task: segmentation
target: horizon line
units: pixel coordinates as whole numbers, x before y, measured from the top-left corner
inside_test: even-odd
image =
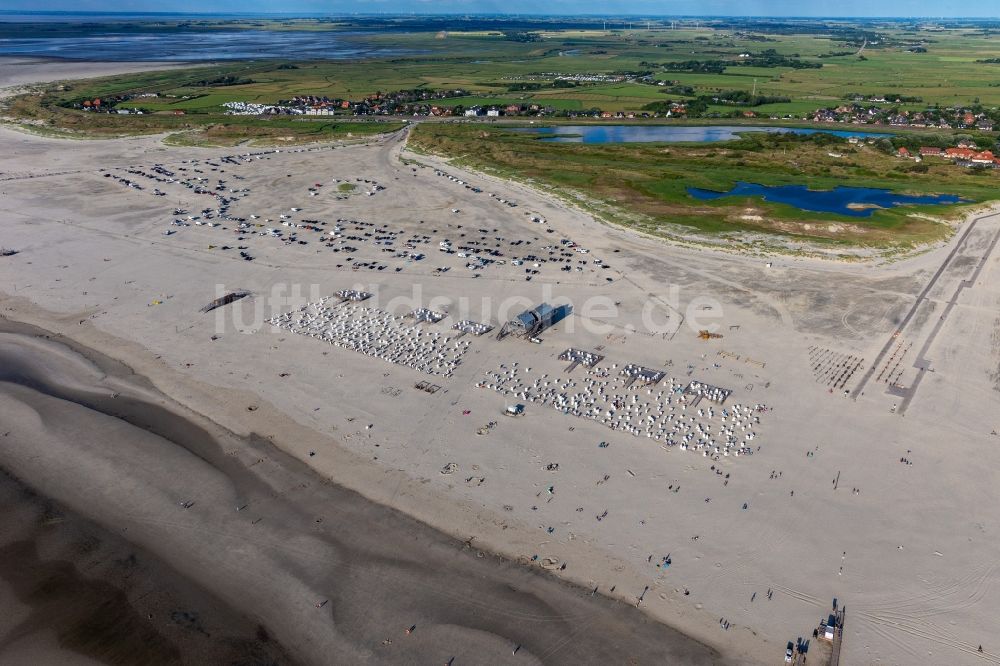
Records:
[[[587,12],[572,14],[555,13],[551,14],[524,12],[509,13],[445,11],[429,12],[412,11],[408,12],[339,12],[333,13],[311,12],[252,12],[124,11],[111,11],[0,9],[0,15],[77,16],[121,16],[236,17],[255,18],[278,17],[319,18],[350,18],[371,17],[394,18],[422,17],[509,18],[527,17],[560,19],[573,18],[625,18],[642,19],[676,18],[693,19],[740,19],[830,20],[862,20],[866,21],[881,20],[906,21],[923,20],[949,20],[1000,21],[1000,16],[932,16],[928,15],[896,16],[889,15],[881,16],[821,15],[745,14],[616,14]]]

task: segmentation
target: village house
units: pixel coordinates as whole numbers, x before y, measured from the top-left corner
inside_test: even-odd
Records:
[[[973,155],[970,161],[976,165],[993,165],[995,162],[995,156],[991,151],[987,150]]]
[[[991,150],[978,151],[975,147],[964,146],[945,149],[944,156],[952,160],[957,164],[961,166],[987,166],[996,167],[1000,162]]]
[[[976,151],[965,146],[961,146],[954,148],[947,148],[944,152],[946,157],[957,160],[959,159],[970,160],[976,153]]]

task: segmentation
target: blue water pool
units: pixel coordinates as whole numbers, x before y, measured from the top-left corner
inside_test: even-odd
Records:
[[[555,126],[511,128],[512,130],[542,136],[540,140],[548,142],[570,142],[594,144],[657,142],[682,142],[703,143],[729,141],[739,138],[738,133],[754,132],[808,134],[823,133],[841,137],[879,138],[892,136],[888,134],[858,131],[751,126],[694,126],[672,125],[561,125]]]
[[[889,208],[905,205],[959,204],[964,199],[954,195],[905,195],[882,189],[838,186],[830,190],[812,190],[803,185],[766,186],[752,183],[738,182],[730,191],[723,192],[691,187],[686,190],[692,196],[701,200],[713,200],[728,197],[760,197],[766,201],[787,204],[803,210],[832,213],[855,217],[868,217],[878,208]]]

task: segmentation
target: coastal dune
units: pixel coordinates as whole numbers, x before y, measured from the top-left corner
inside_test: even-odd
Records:
[[[112,604],[147,641],[116,641],[112,654],[59,638],[59,647],[106,663],[167,662],[204,642],[205,625],[234,638],[212,644],[236,646],[248,663],[450,663],[582,663],[723,663],[716,652],[646,617],[640,611],[465,545],[397,512],[328,482],[260,437],[240,438],[178,407],[143,379],[96,356],[91,356],[6,321],[0,331],[0,466],[8,473],[0,486],[6,497],[20,495],[4,509],[23,512],[21,523],[31,523],[40,503],[74,519],[33,527],[35,544],[7,530],[0,548],[3,578],[12,586],[9,569],[35,550],[30,569],[44,582],[52,571],[89,589],[100,587],[110,602],[93,606],[93,595],[59,597],[68,632],[85,640],[83,627],[100,622]],[[63,529],[85,530],[92,547],[111,559],[134,560],[150,580],[142,584],[161,592],[159,603],[133,598],[130,583],[109,575],[107,562],[82,572],[74,562],[51,563],[38,540],[56,538]],[[32,634],[46,629],[39,622],[0,627],[0,661],[14,655],[29,641],[36,657],[56,647]],[[20,593],[14,616],[34,617],[37,596]]]

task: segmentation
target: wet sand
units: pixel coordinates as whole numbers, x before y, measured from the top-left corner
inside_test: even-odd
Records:
[[[45,338],[44,332],[0,319],[0,465],[11,474],[0,479],[4,510],[0,572],[7,589],[4,617],[19,618],[0,632],[0,661],[27,648],[37,660],[77,655],[102,663],[450,663],[609,663],[723,663],[716,652],[650,619],[636,609],[463,544],[412,519],[329,482],[260,437],[239,438],[179,407],[121,364],[90,351]]]
[[[75,79],[87,77],[106,76],[127,73],[154,70],[171,69],[184,65],[173,62],[96,62],[25,56],[6,56],[0,56],[0,87],[17,86],[55,81],[65,79]]]
[[[219,602],[211,593],[180,576],[151,553],[34,492],[8,473],[0,473],[0,590],[0,663],[59,663],[146,664],[213,663],[267,664],[290,663],[290,659],[262,626]]]

